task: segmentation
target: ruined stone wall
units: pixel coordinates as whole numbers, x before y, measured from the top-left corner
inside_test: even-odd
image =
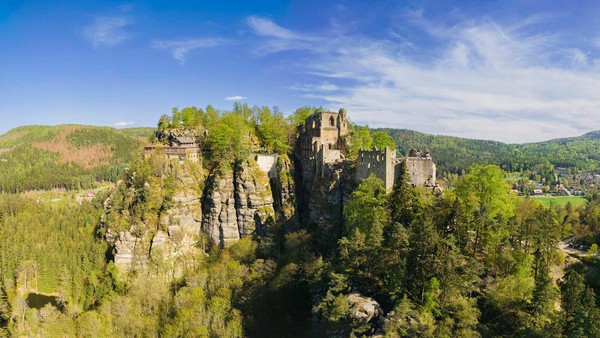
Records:
[[[339,112],[320,112],[310,115],[305,122],[304,135],[311,137],[321,137],[326,139],[330,139],[334,141],[338,137],[347,135],[348,131],[348,123],[345,110],[341,109]]]
[[[333,164],[344,160],[343,154],[346,149],[346,138],[349,127],[345,110],[342,109],[338,112],[320,112],[310,115],[306,120],[304,126],[300,132],[300,136],[296,151],[298,157],[302,160],[303,176],[310,181],[313,176],[317,176],[324,177],[333,173],[330,167]]]
[[[408,157],[402,160],[405,164],[412,184],[418,187],[429,186],[434,186],[436,181],[436,165],[430,157]],[[400,173],[400,167],[402,163],[398,163],[396,166],[396,178],[398,178]]]
[[[364,179],[368,178],[372,174],[374,174],[383,181],[387,191],[392,190],[395,179],[395,151],[387,148],[382,150],[381,150],[359,151],[357,163],[357,172],[356,176],[358,184]]]
[[[345,110],[341,109],[340,112],[321,112],[310,115],[306,120],[301,138],[301,149],[303,154],[303,158],[309,158],[315,155],[321,145],[333,150],[343,150],[343,139],[348,133],[348,123]]]

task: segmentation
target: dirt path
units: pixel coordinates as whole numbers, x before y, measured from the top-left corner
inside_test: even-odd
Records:
[[[558,248],[565,253],[572,256],[574,255],[581,256],[586,256],[588,255],[587,251],[568,247],[573,241],[573,236],[568,238],[558,243]]]

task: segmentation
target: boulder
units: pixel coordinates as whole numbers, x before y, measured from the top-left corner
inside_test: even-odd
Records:
[[[346,297],[348,302],[350,306],[350,312],[353,317],[361,323],[365,324],[369,322],[374,319],[378,318],[383,315],[383,311],[380,305],[373,299],[369,297],[364,296],[359,293],[351,293]]]

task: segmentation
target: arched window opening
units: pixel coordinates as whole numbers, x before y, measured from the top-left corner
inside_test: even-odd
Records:
[[[335,126],[335,120],[333,116],[331,116],[329,122],[330,120],[330,126],[333,126],[331,127]]]

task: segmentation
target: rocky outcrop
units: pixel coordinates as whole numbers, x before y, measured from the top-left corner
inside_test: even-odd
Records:
[[[121,268],[129,269],[133,262],[136,245],[139,239],[131,234],[129,231],[124,231],[115,236],[115,243],[114,241],[115,250],[114,261],[117,266]]]
[[[202,145],[204,141],[208,135],[208,131],[202,127],[198,127],[190,129],[182,127],[181,128],[169,129],[158,129],[155,133],[157,140],[162,143],[167,144],[171,144],[176,138],[181,137],[190,137],[194,139],[197,144]]]
[[[276,197],[274,205],[277,211],[282,215],[285,220],[289,220],[298,221],[295,219],[296,215],[296,188],[293,176],[294,169],[293,164],[289,157],[285,156],[280,156],[277,161],[276,176],[271,183],[274,196]]]
[[[350,198],[352,192],[356,186],[353,176],[356,171],[346,163],[340,163],[333,165],[325,165],[330,174],[323,176],[313,176],[313,180],[308,182],[308,187],[305,191],[307,195],[306,199],[308,204],[308,213],[310,222],[319,225],[324,225],[341,224],[343,221],[343,209],[345,204]]]
[[[208,186],[204,196],[203,211],[202,228],[214,242],[222,246],[238,241],[240,237],[237,221],[237,214],[235,208],[235,198],[233,172],[228,172],[220,176],[214,175],[208,178]]]
[[[141,186],[132,179],[137,173],[128,171],[111,196],[105,201],[104,212],[102,216],[106,239],[113,248],[114,260],[121,270],[127,271],[152,261],[171,268],[176,276],[180,274],[190,257],[200,253],[197,242],[200,238],[207,245],[206,237],[201,236],[204,232],[212,242],[221,247],[233,244],[241,238],[255,234],[262,236],[266,235],[270,224],[275,221],[277,204],[277,214],[284,214],[291,218],[294,213],[293,180],[289,174],[290,164],[285,162],[281,165],[262,168],[251,158],[234,170],[216,171],[207,176],[203,169],[197,164],[166,163],[160,174],[152,178]],[[133,210],[147,210],[141,214]]]
[[[196,190],[190,189],[184,191],[176,192],[172,198],[174,206],[167,210],[161,217],[161,224],[163,228],[166,228],[173,225],[177,225],[187,234],[191,236],[200,234],[202,219],[201,196]]]
[[[146,266],[147,262],[146,255],[150,239],[143,225],[141,226],[133,226],[129,229],[124,231],[116,232],[110,229],[106,234],[106,238],[109,243],[113,245],[114,249],[114,261],[116,266],[123,272]]]
[[[265,234],[268,223],[274,221],[275,217],[273,194],[267,174],[260,170],[256,162],[249,160],[242,164],[235,172],[230,170],[222,174],[209,177],[203,205],[202,229],[209,235],[211,239],[221,247],[229,245],[244,237],[251,235],[256,231],[260,236]]]
[[[250,161],[245,163],[235,176],[235,194],[237,217],[238,226],[240,237],[245,237],[252,234],[255,231],[262,236],[266,235],[266,228],[268,221],[273,222],[275,217],[273,194],[271,190],[269,178],[254,162]]]
[[[350,306],[350,313],[352,317],[360,323],[365,324],[369,322],[382,316],[383,315],[383,311],[380,305],[373,299],[369,297],[364,296],[359,293],[350,293],[346,298]]]
[[[200,250],[196,245],[197,237],[192,235],[188,234],[186,230],[179,226],[170,226],[167,232],[160,230],[156,233],[152,241],[150,254],[152,261],[160,265],[169,267],[175,277],[182,276],[187,267],[192,265],[196,256],[202,254]]]

